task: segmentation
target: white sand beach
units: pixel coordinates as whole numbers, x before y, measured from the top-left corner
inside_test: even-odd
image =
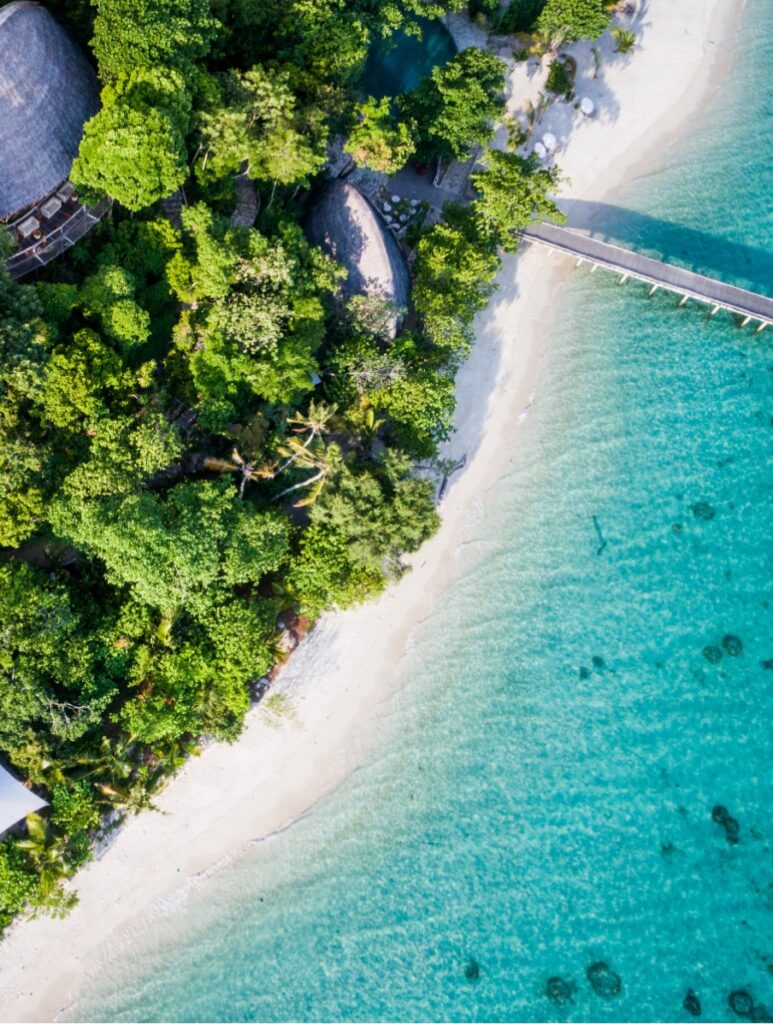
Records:
[[[248,844],[292,823],[366,758],[374,727],[397,681],[409,638],[455,571],[455,554],[468,538],[517,440],[522,413],[539,397],[539,365],[549,334],[556,291],[573,263],[534,249],[505,259],[496,295],[477,325],[478,346],[459,377],[457,431],[447,450],[453,459],[467,453],[467,467],[453,476],[441,508],[443,522],[439,533],[412,558],[413,569],[374,604],[324,618],[294,654],[276,684],[290,710],[274,715],[263,704],[250,713],[242,738],[234,745],[215,744],[191,761],[156,801],[161,813],[146,812],[130,820],[100,859],[87,866],[76,878],[80,904],[66,919],[25,921],[15,925],[0,944],[0,1021],[49,1021],[69,1003],[108,954],[143,926],[144,914],[172,891],[203,882],[207,873]],[[568,103],[551,104],[534,133],[535,140],[549,130],[559,142],[556,161],[569,181],[562,193],[571,226],[582,227],[614,188],[650,172],[665,160],[669,145],[696,126],[698,112],[721,86],[731,65],[742,0],[640,0],[641,15],[634,15],[638,45],[630,55],[617,55],[608,34],[598,45],[601,66],[596,78],[590,43],[570,48],[578,63],[577,96],[590,96],[597,114],[589,120]],[[537,75],[530,79],[526,65],[512,63],[510,112],[522,109],[527,95],[535,97],[541,85]],[[583,200],[583,215],[572,211],[572,200]]]

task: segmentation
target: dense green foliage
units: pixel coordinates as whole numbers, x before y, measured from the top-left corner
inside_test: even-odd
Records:
[[[472,182],[479,194],[474,207],[485,234],[493,236],[505,250],[514,250],[517,246],[516,232],[524,230],[532,223],[549,220],[562,221],[564,216],[549,195],[558,187],[559,175],[557,169],[542,167],[534,154],[524,158],[512,152],[489,151],[486,171],[472,175]]]
[[[185,139],[191,111],[190,98],[181,74],[169,68],[157,69],[150,67],[120,73],[102,92],[102,110],[87,124],[79,155],[70,174],[74,183],[96,193],[105,192],[131,210],[139,210],[175,191],[187,177],[187,155]]]
[[[605,30],[610,22],[609,4],[602,0],[547,0],[536,22],[537,29],[555,42],[568,41],[584,38],[597,39]]]
[[[385,98],[378,102],[370,97],[356,108],[358,119],[349,134],[345,148],[357,164],[385,173],[394,173],[404,165],[415,149],[413,138],[414,124],[397,121],[391,109],[390,101]]]
[[[439,156],[442,160],[463,159],[472,147],[482,144],[490,138],[492,122],[502,115],[504,108],[504,63],[486,51],[472,47],[460,52],[444,65],[434,68],[432,74],[413,92],[401,97],[401,109],[405,115],[417,124],[417,152],[428,159]]]
[[[472,344],[472,324],[493,291],[501,250],[515,248],[514,233],[533,219],[558,215],[548,196],[557,178],[529,160],[492,151],[474,181],[478,196],[470,205],[448,205],[440,222],[416,233],[412,316],[395,339],[385,327],[394,312],[374,296],[333,302],[346,271],[306,240],[301,224],[333,135],[347,134],[346,149],[360,164],[391,173],[413,152],[449,161],[489,142],[503,107],[504,64],[481,49],[464,50],[394,107],[359,95],[353,87],[372,41],[452,5],[416,0],[96,0],[58,8],[95,55],[103,85],[102,110],[88,123],[72,176],[86,193],[115,199],[111,216],[34,283],[14,284],[0,268],[0,653],[0,759],[44,795],[51,809],[0,843],[0,930],[22,909],[64,912],[72,900],[60,883],[86,860],[106,817],[151,805],[154,793],[208,735],[230,740],[238,736],[253,686],[280,657],[280,622],[367,599],[404,571],[401,555],[417,549],[439,524],[433,498],[443,469],[438,446],[451,435],[455,373]],[[259,215],[254,227],[232,227],[236,175],[244,172],[257,192]],[[157,203],[184,185],[185,199],[179,218],[166,219]]]
[[[545,4],[546,0],[513,0],[496,16],[495,27],[499,32],[527,32],[533,28],[540,13]]]

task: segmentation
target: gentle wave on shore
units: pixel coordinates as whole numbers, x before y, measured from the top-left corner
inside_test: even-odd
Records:
[[[773,330],[757,335],[694,305],[676,311],[673,296],[644,297],[643,288],[582,270],[567,284],[538,392],[507,473],[490,495],[474,541],[459,552],[457,577],[416,635],[399,693],[385,716],[378,757],[291,829],[256,847],[147,930],[66,1014],[69,1020],[689,1020],[681,1001],[692,988],[708,1020],[735,1020],[726,1000],[738,988],[773,1010],[771,705],[771,526],[770,488]],[[617,196],[593,223],[612,237],[771,294],[773,143],[769,91],[773,10],[764,0],[749,0],[739,58],[726,91],[661,170]],[[599,960],[608,964],[606,997],[589,984],[586,969]],[[568,983],[548,1000],[545,985],[557,975]],[[726,816],[711,811],[719,804],[738,822],[738,842]]]

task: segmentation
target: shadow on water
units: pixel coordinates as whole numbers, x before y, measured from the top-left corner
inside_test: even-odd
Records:
[[[692,271],[745,287],[760,293],[773,296],[773,253],[765,249],[739,243],[715,234],[657,218],[632,210],[609,204],[572,199],[568,204],[568,226],[585,229],[595,237],[686,268]]]

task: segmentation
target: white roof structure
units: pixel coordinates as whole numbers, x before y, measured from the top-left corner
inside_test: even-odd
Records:
[[[24,786],[7,771],[0,766],[0,834],[10,828],[26,816],[46,806],[46,802]]]

